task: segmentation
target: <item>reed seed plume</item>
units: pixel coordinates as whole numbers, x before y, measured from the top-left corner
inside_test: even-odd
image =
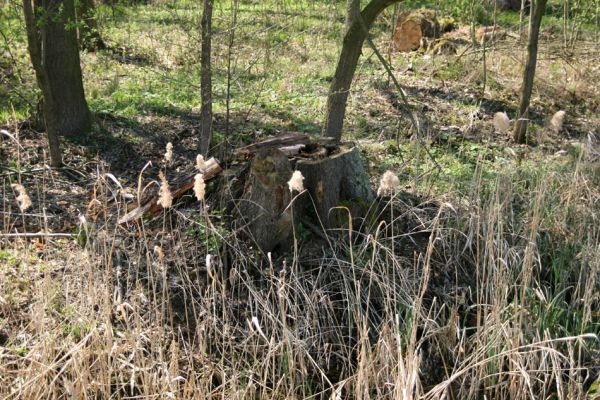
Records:
[[[163,171],[159,171],[159,177],[161,182],[159,192],[159,199],[157,203],[163,207],[163,208],[167,208],[171,207],[173,199],[169,186],[169,184]]]
[[[172,163],[173,159],[173,146],[171,142],[168,142],[166,146],[166,150],[164,156],[165,161],[169,164]]]
[[[203,156],[200,154],[199,153],[196,157],[196,168],[198,172],[203,173],[206,168],[206,163]]]
[[[398,176],[394,172],[387,170],[381,178],[377,193],[378,196],[393,192],[399,189],[400,183]]]
[[[20,210],[23,212],[30,208],[32,206],[32,202],[25,188],[20,184],[12,184],[13,189],[19,194],[16,198]]]
[[[495,130],[502,133],[507,132],[510,128],[510,120],[508,116],[505,112],[496,112],[493,119],[493,123]]]
[[[555,132],[557,133],[561,131],[563,126],[565,115],[566,117],[566,113],[564,110],[560,110],[555,113],[551,119],[550,124],[551,129]]]
[[[205,197],[205,190],[206,186],[203,175],[202,173],[199,173],[195,175],[194,182],[194,188],[193,186],[194,193],[198,201],[203,201]]]
[[[304,189],[303,181],[305,179],[300,171],[297,170],[293,172],[292,176],[288,182],[287,181],[290,192],[296,191],[301,193]]]

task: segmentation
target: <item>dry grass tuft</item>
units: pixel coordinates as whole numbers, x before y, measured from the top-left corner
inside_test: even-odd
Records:
[[[297,192],[302,192],[304,189],[304,183],[303,185],[304,178],[301,172],[297,170],[295,171],[294,171],[289,181],[287,182],[290,192],[296,191]]]
[[[507,132],[510,128],[510,120],[508,116],[505,112],[497,112],[494,114],[493,123],[494,127],[496,131],[503,133]]]
[[[562,129],[566,113],[564,110],[558,110],[552,117],[550,122],[550,126],[553,131],[557,133],[561,131]]]
[[[205,190],[206,186],[203,175],[204,174],[200,173],[195,175],[194,180],[194,186],[193,188],[195,196],[198,201],[203,201],[205,196]]]
[[[16,198],[20,210],[23,212],[32,207],[32,202],[26,190],[23,185],[19,184],[12,184],[13,189],[19,194]]]
[[[398,176],[393,172],[388,170],[382,175],[377,192],[377,195],[380,196],[397,191],[399,189],[400,183]]]
[[[159,199],[157,203],[166,209],[171,207],[173,200],[168,181],[164,172],[160,170],[159,175],[160,180]]]

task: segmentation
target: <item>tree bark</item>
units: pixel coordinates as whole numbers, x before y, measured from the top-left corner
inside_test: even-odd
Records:
[[[276,148],[267,148],[259,151],[253,159],[250,165],[250,169],[238,207],[238,221],[243,223],[242,227],[251,239],[265,254],[277,248],[285,251],[292,243],[294,218],[293,217],[294,207],[290,205],[292,195],[286,182],[292,177],[292,171],[290,163],[286,155]]]
[[[529,108],[536,68],[537,60],[539,33],[542,19],[547,2],[547,0],[537,0],[533,6],[534,8],[531,17],[527,50],[527,60],[523,75],[522,90],[518,117],[515,125],[514,136],[514,141],[518,143],[526,143],[527,137],[527,131],[529,119]]]
[[[304,175],[304,187],[310,192],[321,223],[328,228],[340,226],[340,217],[334,208],[340,206],[346,206],[350,211],[353,218],[363,218],[368,207],[375,197],[368,177],[363,166],[357,147],[349,148],[340,147],[339,153],[320,159],[309,160],[299,159],[295,167]],[[342,220],[346,220],[347,213],[343,213]]]
[[[327,100],[325,121],[322,132],[322,136],[331,137],[337,140],[341,139],[348,95],[364,42],[373,23],[378,15],[387,7],[402,0],[371,0],[362,11],[359,10],[360,0],[348,0],[348,10],[342,48]]]
[[[213,0],[204,0],[204,6],[201,24],[201,103],[201,127],[199,147],[199,152],[206,156],[209,151],[212,135],[212,86],[211,53],[212,27]]]
[[[37,81],[43,96],[43,113],[49,142],[51,162],[51,166],[61,166],[62,160],[59,145],[59,135],[76,136],[89,131],[91,124],[91,115],[85,100],[76,31],[73,26],[75,19],[74,0],[23,0],[29,52],[36,76]]]
[[[100,35],[96,18],[96,11],[94,3],[94,0],[76,0],[78,3],[77,12],[80,47],[90,52],[105,49],[106,46]]]

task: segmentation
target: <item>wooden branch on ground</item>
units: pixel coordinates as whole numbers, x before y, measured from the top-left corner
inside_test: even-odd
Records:
[[[311,137],[307,135],[299,133],[289,133],[266,139],[234,150],[234,155],[239,156],[253,156],[260,150],[268,148],[276,148],[280,150],[290,157],[300,154],[308,154],[325,151],[331,151],[338,147],[341,143],[330,137]]]
[[[307,144],[311,141],[307,135],[299,133],[291,133],[285,134],[272,138],[269,138],[234,150],[234,155],[250,155],[255,153],[264,148],[274,148],[287,147],[302,144]]]
[[[146,212],[148,212],[153,216],[159,215],[163,208],[158,203],[158,190],[153,193],[145,197],[138,207],[129,212],[118,220],[118,224],[122,224],[141,219]],[[195,175],[199,172],[190,173],[170,184],[171,187],[176,188],[171,193],[174,201],[193,188],[195,179]],[[219,174],[223,170],[219,163],[215,158],[211,158],[206,161],[206,166],[203,173],[203,177],[205,182],[210,180]]]
[[[75,234],[63,233],[38,232],[33,233],[29,232],[25,232],[23,233],[1,233],[0,238],[26,238],[49,237],[63,237],[68,238],[77,236]]]

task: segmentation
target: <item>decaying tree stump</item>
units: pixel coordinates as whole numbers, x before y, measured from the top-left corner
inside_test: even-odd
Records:
[[[345,207],[350,211],[353,218],[362,217],[375,197],[367,175],[363,167],[358,149],[353,146],[296,136],[292,139],[290,134],[278,138],[274,138],[248,146],[238,154],[254,155],[247,174],[243,191],[237,204],[237,217],[244,229],[262,251],[266,253],[277,248],[285,252],[292,244],[294,225],[312,218],[311,223],[315,226],[322,225],[325,229],[338,227],[349,219],[346,211],[336,210],[336,207]],[[304,187],[307,193],[300,194],[293,200],[287,183],[291,178],[293,169],[300,171],[304,177]],[[287,150],[292,142],[299,151],[291,154]]]
[[[251,162],[243,193],[238,206],[239,218],[244,226],[244,229],[263,252],[269,252],[279,246],[284,247],[290,244],[293,234],[293,226],[292,217],[293,209],[290,205],[291,195],[287,183],[292,174],[292,168],[287,156],[277,148],[265,148],[258,151]]]
[[[423,38],[438,38],[440,35],[440,25],[436,17],[435,11],[426,9],[419,9],[411,13],[407,12],[403,12],[398,16],[394,38],[394,46],[397,51],[406,52],[417,50],[421,47]]]
[[[375,198],[367,175],[363,167],[357,147],[341,147],[337,153],[321,159],[301,159],[297,161],[296,167],[305,177],[304,186],[311,195],[314,202],[317,214],[325,227],[332,227],[338,225],[337,212],[330,212],[334,207],[343,206],[349,208],[351,212],[360,214],[365,211],[369,203]],[[362,215],[353,215],[354,218]]]
[[[237,160],[229,163],[229,167],[222,175],[236,183],[227,186],[228,195],[233,200],[230,204],[235,227],[246,233],[261,251],[265,253],[278,249],[284,253],[292,246],[295,226],[304,220],[317,228],[320,224],[326,229],[339,227],[348,221],[348,212],[339,208],[348,208],[353,219],[363,217],[375,197],[362,163],[358,149],[351,144],[341,144],[326,138],[313,139],[305,135],[289,133],[241,148],[234,152]],[[133,210],[119,219],[119,225],[139,221],[144,215],[157,216],[163,209],[158,203],[158,185],[154,185]],[[172,180],[172,196],[175,201],[193,188],[197,170]],[[291,193],[288,184],[294,169],[300,171],[304,177],[304,193]],[[212,157],[206,164],[202,177],[207,181],[221,174],[221,165]]]

